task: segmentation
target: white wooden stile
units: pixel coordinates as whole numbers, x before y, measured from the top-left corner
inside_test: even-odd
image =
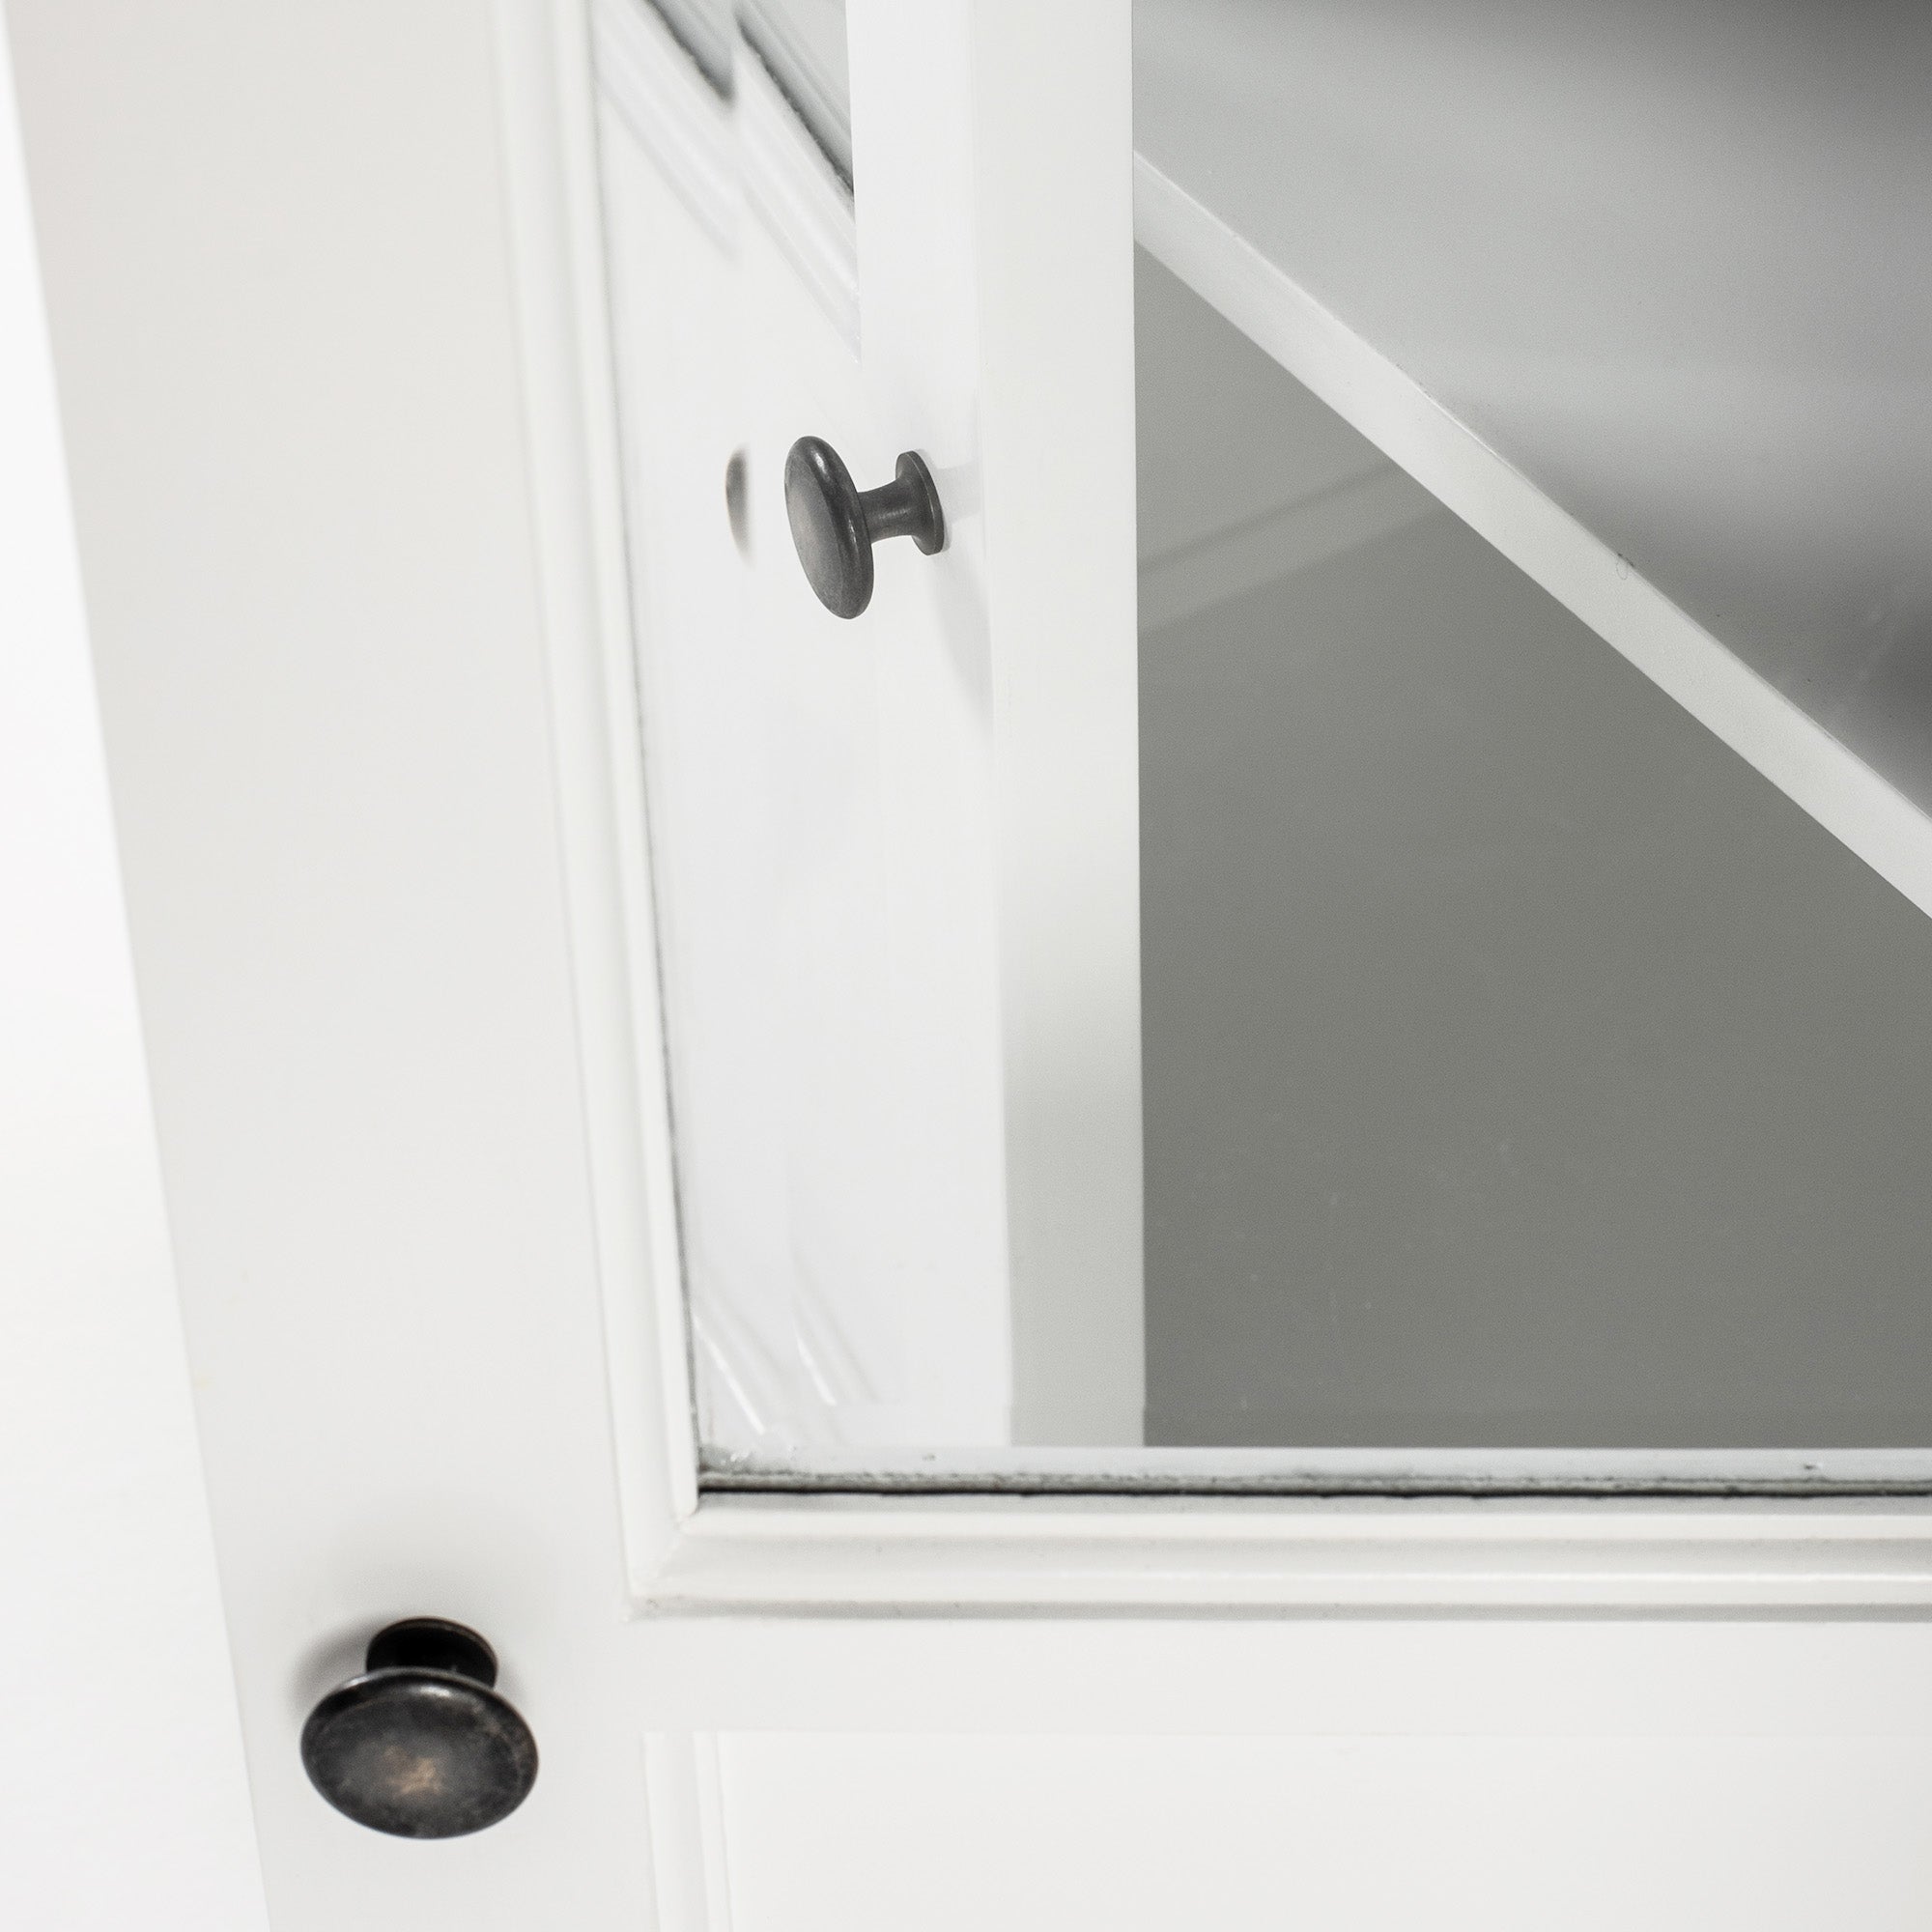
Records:
[[[1138,1442],[1144,1396],[1141,1231],[1137,662],[1134,582],[1130,43],[1121,8],[1106,1],[1053,10],[980,1],[916,7],[859,0],[850,16],[865,382],[876,416],[941,453],[941,496],[953,505],[957,606],[947,621],[973,679],[988,753],[998,956],[994,1030],[1001,1056],[1015,1442]],[[970,664],[975,632],[990,639],[990,663]],[[1064,83],[1070,71],[1083,75],[1076,105]]]
[[[598,1256],[625,1211],[597,1218],[551,724],[551,678],[577,689],[584,629],[604,613],[582,536],[536,520],[583,503],[583,472],[529,441],[525,384],[532,366],[571,379],[579,335],[526,329],[514,304],[504,113],[540,101],[545,146],[515,149],[517,192],[540,203],[567,162],[553,75],[583,102],[588,71],[575,10],[353,4],[274,16],[217,3],[135,11],[28,3],[9,9],[53,329],[88,605],[185,1318],[271,1912],[278,1925],[637,1924],[646,1903],[639,1733],[610,1704],[630,1640]],[[514,1821],[447,1860],[357,1830],[315,1802],[295,1748],[303,1715],[385,1620],[433,1608],[491,1633],[506,1686],[547,1745],[538,1793]],[[655,1522],[673,1502],[672,1460],[661,1436],[629,1459]],[[538,29],[551,55],[503,97],[501,22]],[[577,893],[578,950],[617,923]],[[611,1024],[635,1024],[627,982],[602,1009]]]

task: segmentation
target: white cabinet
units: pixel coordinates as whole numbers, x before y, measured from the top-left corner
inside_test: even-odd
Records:
[[[823,9],[414,0],[267,18],[211,0],[142,11],[10,0],[160,1134],[274,1922],[709,1927],[1236,1922],[1917,1924],[1932,1665],[1920,1072],[1928,838],[1918,783],[1923,278],[1908,182],[1924,139],[1919,29],[1862,17],[1827,64],[1798,25],[1725,8],[1729,38],[1663,10],[1169,6],[1104,0],[854,0],[841,84]],[[301,1769],[303,1720],[384,1625],[422,1615],[483,1632],[542,1756],[526,1803],[443,1845],[364,1831],[324,1804]],[[872,607],[849,623],[812,603],[785,526],[786,451],[820,436],[867,489],[916,451],[944,504],[947,547],[879,544]],[[410,1734],[378,1768],[427,1821],[460,1762]]]

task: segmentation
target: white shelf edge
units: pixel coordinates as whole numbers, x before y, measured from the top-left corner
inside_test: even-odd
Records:
[[[1135,156],[1135,226],[1137,241],[1232,324],[1921,910],[1932,914],[1932,826],[1925,813],[1651,584],[1635,570],[1246,241],[1150,161]]]

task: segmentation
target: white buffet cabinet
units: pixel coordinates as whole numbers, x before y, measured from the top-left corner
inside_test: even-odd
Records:
[[[271,16],[218,1],[8,0],[169,1202],[270,1908],[278,1931],[454,1923],[752,1932],[1062,1925],[1918,1926],[1932,1905],[1920,1813],[1932,1785],[1932,1322],[1928,527],[1932,34],[1907,7],[1805,18],[1757,8],[970,0],[727,7],[692,0],[362,0]],[[911,453],[944,518],[897,496]]]

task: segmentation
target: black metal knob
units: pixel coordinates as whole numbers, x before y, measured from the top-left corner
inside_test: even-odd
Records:
[[[410,1838],[451,1838],[483,1830],[514,1811],[528,1794],[537,1776],[538,1754],[533,1735],[520,1714],[496,1690],[497,1658],[483,1638],[461,1625],[435,1618],[413,1618],[385,1627],[368,1644],[364,1672],[340,1685],[317,1705],[301,1732],[301,1759],[315,1788],[339,1811],[373,1830]]]
[[[838,452],[817,437],[804,437],[792,445],[785,465],[784,487],[788,520],[806,577],[821,602],[837,615],[852,619],[867,610],[875,582],[871,546],[893,536],[907,535],[928,555],[944,548],[945,520],[929,471],[919,454],[905,451],[897,459],[894,482],[860,494]]]

